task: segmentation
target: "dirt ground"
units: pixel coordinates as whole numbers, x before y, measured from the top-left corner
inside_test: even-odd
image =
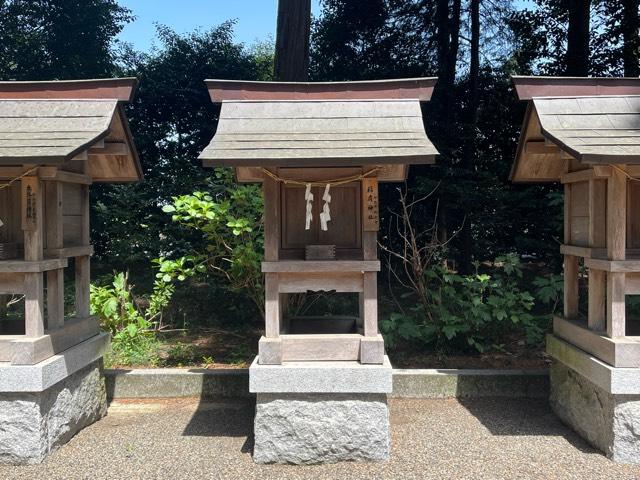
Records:
[[[390,400],[392,453],[390,462],[376,464],[352,463],[313,466],[257,465],[252,462],[252,424],[255,405],[248,401],[203,402],[193,399],[116,403],[112,404],[107,417],[82,431],[66,445],[55,452],[41,465],[14,467],[0,466],[0,478],[4,480],[33,479],[61,480],[78,479],[176,480],[183,479],[281,480],[292,479],[377,479],[472,479],[619,480],[640,479],[640,467],[614,464],[584,442],[554,416],[545,400],[484,398],[471,400],[418,400],[414,399]]]

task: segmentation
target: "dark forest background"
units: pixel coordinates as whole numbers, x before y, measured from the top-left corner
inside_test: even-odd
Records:
[[[433,100],[423,108],[426,130],[441,154],[436,166],[412,168],[407,187],[416,198],[437,188],[434,195],[415,218],[418,228],[429,228],[436,214],[442,239],[451,239],[447,252],[448,264],[461,273],[473,272],[475,261],[490,260],[510,252],[551,272],[559,272],[562,198],[557,185],[514,185],[508,180],[524,112],[510,85],[510,75],[640,76],[639,0],[537,0],[526,2],[503,0],[323,0],[321,14],[311,20],[310,55],[304,77],[316,81],[379,79],[427,76],[440,77]],[[145,182],[133,185],[98,185],[92,191],[92,238],[96,248],[95,275],[127,270],[143,290],[154,276],[151,258],[186,255],[202,240],[196,232],[186,233],[161,210],[173,197],[199,190],[213,190],[224,180],[202,167],[196,157],[209,142],[216,128],[217,111],[210,101],[203,82],[206,78],[274,80],[274,53],[283,46],[271,41],[249,45],[234,41],[234,19],[213,28],[180,35],[167,26],[157,25],[157,47],[144,53],[116,40],[125,24],[136,21],[132,13],[113,0],[0,0],[0,80],[39,80],[134,76],[140,78],[139,92],[127,111],[145,172]],[[228,315],[241,300],[210,281],[206,301],[217,303],[215,316]],[[394,185],[382,190],[382,205],[393,205],[398,199]],[[391,245],[398,240],[391,235],[382,238]]]

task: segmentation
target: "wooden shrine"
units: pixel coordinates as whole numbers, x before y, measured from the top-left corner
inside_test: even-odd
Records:
[[[421,79],[335,83],[284,83],[211,80],[207,82],[212,102],[221,104],[220,119],[215,137],[201,155],[205,166],[234,166],[238,182],[262,182],[264,199],[265,256],[262,268],[265,275],[266,326],[259,347],[259,364],[277,364],[293,361],[359,361],[366,364],[383,364],[384,344],[378,329],[377,296],[377,272],[381,269],[377,254],[377,233],[379,225],[378,182],[401,182],[406,179],[408,164],[432,164],[437,152],[425,134],[420,102],[429,101],[436,79]],[[343,318],[290,318],[285,310],[287,294],[322,291],[357,293],[360,299],[360,314],[351,324]]]
[[[561,182],[564,186],[564,243],[559,247],[564,259],[564,314],[554,318],[554,335],[614,367],[640,367],[640,321],[627,319],[625,303],[627,295],[640,295],[640,79],[514,77],[513,82],[520,99],[529,101],[512,176],[514,182]],[[588,279],[586,298],[581,301],[579,283],[582,265]]]
[[[89,299],[91,246],[89,224],[89,189],[93,182],[135,182],[143,177],[122,104],[130,101],[136,86],[136,79],[110,79],[105,80],[36,82],[0,82],[0,299],[6,304],[7,297],[24,295],[24,319],[17,323],[0,317],[0,361],[13,365],[33,365],[99,334],[98,318],[90,316]],[[65,277],[73,278],[75,286],[75,301],[65,309]],[[73,269],[70,275],[65,275],[66,269]]]

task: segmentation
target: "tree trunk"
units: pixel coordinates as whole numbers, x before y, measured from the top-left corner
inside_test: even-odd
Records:
[[[475,171],[474,158],[476,151],[476,142],[478,118],[479,100],[480,49],[480,0],[470,0],[471,13],[470,11],[471,35],[469,81],[469,104],[467,132],[463,149],[462,165],[467,181],[471,182]],[[461,247],[462,251],[460,271],[465,274],[472,273],[473,250],[472,227],[473,220],[470,203],[466,202],[465,209],[465,221],[461,233]]]
[[[438,81],[435,88],[432,103],[432,109],[437,117],[443,119],[438,123],[436,133],[442,153],[446,156],[452,153],[452,136],[454,131],[451,123],[452,119],[453,97],[457,67],[457,62],[459,50],[459,38],[461,19],[461,0],[453,0],[450,7],[450,0],[437,0],[434,14],[436,27],[438,71]],[[447,241],[449,228],[447,224],[448,212],[447,197],[440,197],[438,215],[439,231],[439,238],[443,243]]]
[[[640,77],[640,21],[639,12],[640,4],[639,0],[623,0],[623,15],[622,19],[623,47],[623,53],[624,75],[628,77]]]
[[[279,0],[275,59],[275,79],[281,81],[307,81],[309,66],[309,50],[311,19],[311,0]]]
[[[589,58],[590,14],[591,0],[568,0],[568,6],[569,20],[567,42],[566,65],[566,75],[571,76],[588,76],[589,70]]]

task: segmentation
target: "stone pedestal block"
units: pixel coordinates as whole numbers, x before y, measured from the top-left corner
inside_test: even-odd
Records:
[[[640,464],[640,392],[637,381],[640,377],[640,369],[616,368],[610,366],[582,351],[554,337],[549,337],[547,350],[555,358],[550,371],[550,405],[559,418],[594,447],[606,454],[609,458],[616,462]]]
[[[100,335],[34,366],[0,366],[0,464],[29,464],[40,463],[51,452],[71,439],[77,432],[106,415],[107,403],[102,361],[102,355],[108,340],[108,335]]]
[[[386,394],[316,394],[258,394],[256,407],[254,461],[258,463],[279,463],[302,464],[333,463],[341,461],[384,461],[389,459],[390,449],[389,414]]]
[[[357,362],[286,362],[281,365],[261,365],[255,360],[250,369],[250,391],[257,394],[255,425],[254,462],[262,463],[318,464],[345,461],[386,461],[390,455],[390,434],[387,396],[392,390],[392,368],[386,356],[382,365],[364,365]]]

